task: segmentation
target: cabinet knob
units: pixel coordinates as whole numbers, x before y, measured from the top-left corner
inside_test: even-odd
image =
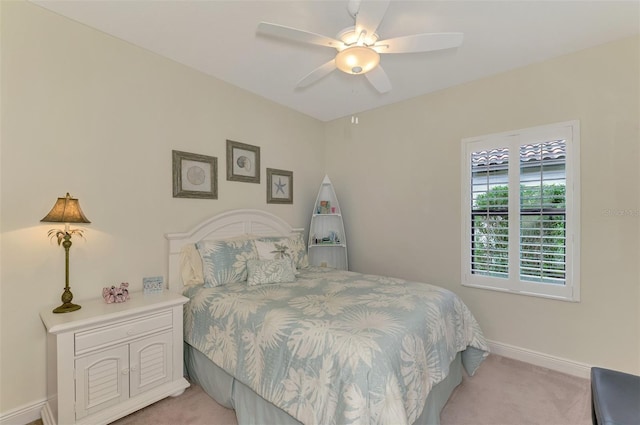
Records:
[[[134,366],[131,366],[130,370],[133,372],[135,372],[137,370],[137,366],[136,365],[132,365]]]
[[[124,375],[130,374],[129,373],[129,369],[123,369],[121,373]]]

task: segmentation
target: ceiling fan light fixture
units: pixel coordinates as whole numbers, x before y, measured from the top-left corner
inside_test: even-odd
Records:
[[[378,65],[380,60],[380,55],[374,50],[365,46],[353,46],[339,52],[336,56],[335,61],[336,67],[342,71],[349,74],[364,74],[370,71]]]
[[[344,43],[345,47],[358,45],[361,46],[371,46],[375,44],[378,40],[378,35],[375,33],[366,33],[366,31],[362,33],[357,33],[354,26],[351,26],[344,29],[337,34],[336,38]]]

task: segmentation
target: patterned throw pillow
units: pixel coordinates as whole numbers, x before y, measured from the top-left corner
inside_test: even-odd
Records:
[[[289,259],[285,258],[286,259],[266,260],[247,260],[247,267],[248,273],[247,284],[250,286],[265,284],[291,282],[295,281],[295,275],[292,263]]]
[[[288,259],[291,263],[295,272],[297,271],[295,265],[295,260],[293,256],[287,240],[272,240],[268,241],[262,240],[255,240],[254,242],[257,250],[259,259],[262,260],[277,260]]]
[[[303,239],[302,233],[297,233],[289,238],[289,245],[293,253],[294,259],[296,263],[296,268],[301,269],[309,267],[309,264],[306,245]]]
[[[280,256],[289,257],[293,260],[294,264],[297,269],[307,268],[309,266],[308,257],[305,244],[301,233],[297,233],[287,237],[265,237],[256,239],[256,245],[258,249],[260,259],[265,259],[280,258]],[[262,244],[267,243],[272,245]]]
[[[250,239],[229,239],[231,240],[211,241],[202,241],[197,243],[196,247],[202,259],[203,265],[204,287],[213,287],[235,282],[242,282],[247,280],[247,260],[259,258],[254,242]]]

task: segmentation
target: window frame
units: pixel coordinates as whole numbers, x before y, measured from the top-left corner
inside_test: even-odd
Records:
[[[463,286],[575,302],[580,302],[580,125],[578,120],[564,122],[481,136],[462,139],[461,159],[462,169],[461,190],[462,194],[461,221],[462,233],[461,268]],[[566,253],[565,262],[566,272],[564,285],[525,281],[520,278],[520,219],[521,215],[520,198],[520,146],[555,140],[565,140],[566,149],[565,168],[565,230],[566,234],[565,245]],[[472,273],[472,220],[473,220],[471,155],[476,151],[509,148],[508,173],[508,213],[509,217],[508,234],[508,278],[502,278]]]

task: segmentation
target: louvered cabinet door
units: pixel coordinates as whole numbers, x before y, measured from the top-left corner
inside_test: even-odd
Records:
[[[129,346],[125,345],[101,351],[95,354],[76,359],[76,421],[95,412],[117,404],[129,398]]]
[[[138,340],[130,344],[130,369],[131,373],[130,388],[130,396],[133,397],[139,394],[170,381],[172,378],[172,336],[171,332],[167,332]]]

